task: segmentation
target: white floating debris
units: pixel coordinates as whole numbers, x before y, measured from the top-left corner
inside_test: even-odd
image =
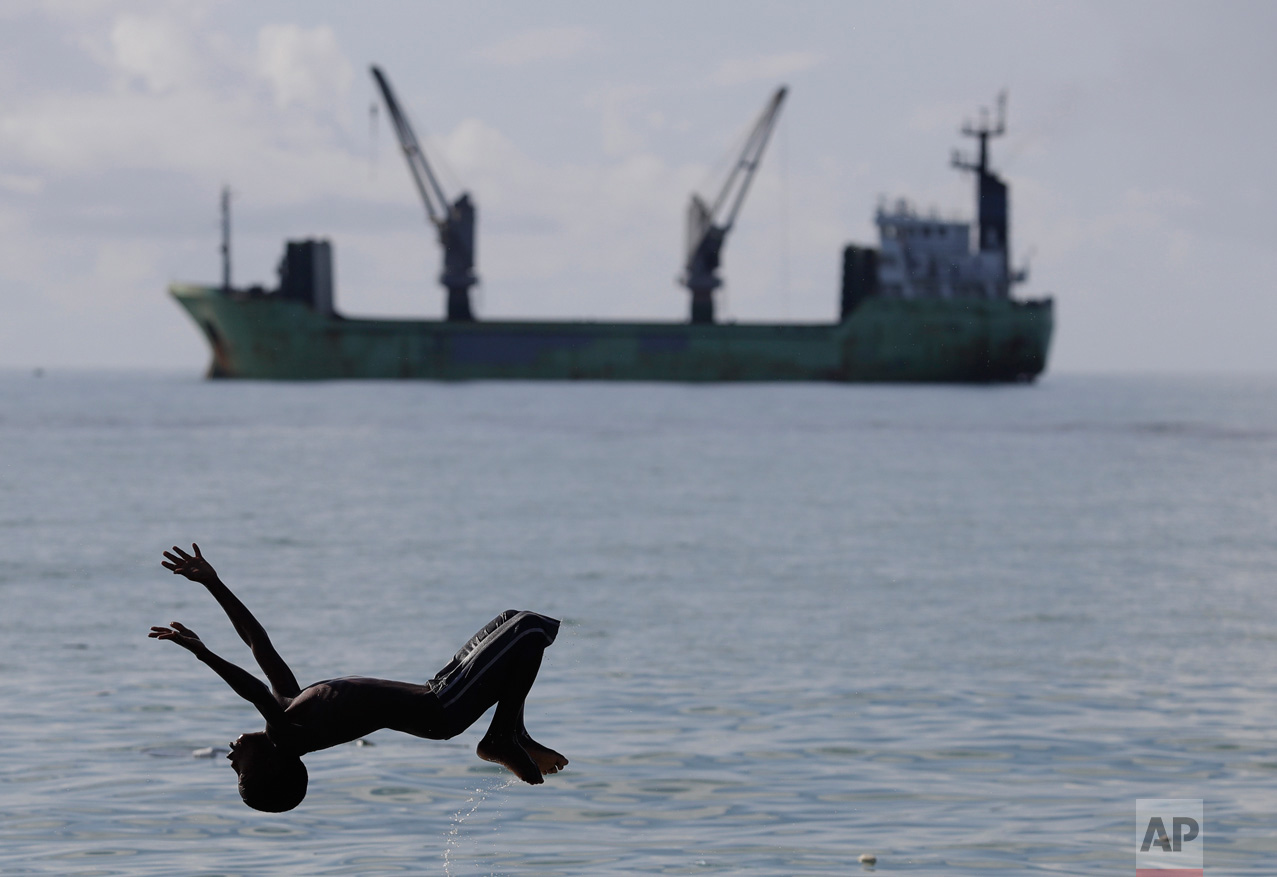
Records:
[[[858,859],[859,862],[864,865],[874,865],[877,861],[876,855],[868,853],[860,855]]]

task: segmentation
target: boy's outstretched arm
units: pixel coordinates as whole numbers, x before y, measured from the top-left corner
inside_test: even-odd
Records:
[[[189,651],[220,675],[235,692],[255,706],[265,719],[268,725],[285,731],[290,725],[279,701],[261,681],[243,669],[229,662],[212,652],[193,631],[178,622],[171,622],[169,627],[153,626],[147,636],[161,640],[171,640]]]
[[[269,680],[277,698],[290,699],[300,694],[300,688],[291,670],[276,651],[264,629],[251,613],[220,579],[211,564],[203,557],[197,544],[193,544],[194,556],[175,546],[171,552],[165,550],[162,565],[173,572],[203,585],[223,608],[241,638],[252,651],[257,662]]]

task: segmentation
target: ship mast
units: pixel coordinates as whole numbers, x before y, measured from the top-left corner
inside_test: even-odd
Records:
[[[222,288],[224,292],[229,292],[231,288],[231,247],[230,190],[229,186],[223,186],[220,202],[221,210],[221,241],[220,250],[222,262]]]
[[[449,321],[469,322],[474,320],[469,294],[470,288],[478,281],[474,270],[475,248],[475,208],[468,193],[463,193],[454,201],[450,203],[429,164],[406,115],[401,109],[388,80],[375,64],[370,69],[384,100],[412,176],[426,209],[428,221],[436,227],[439,241],[443,249],[443,267],[439,280],[447,290],[446,314]]]
[[[1007,96],[1005,90],[998,95],[996,124],[990,122],[988,110],[982,107],[978,124],[964,123],[961,134],[978,139],[979,146],[977,159],[973,161],[954,151],[950,160],[953,167],[975,173],[977,180],[978,251],[998,253],[1006,284],[1010,282],[1009,202],[1007,185],[989,167],[989,138],[1004,136],[1006,129],[1005,121]]]
[[[713,291],[723,284],[717,273],[723,244],[735,221],[759,164],[787,92],[782,86],[772,96],[748,137],[744,149],[711,207],[697,195],[692,196],[687,215],[687,249],[684,275],[679,280],[691,293],[691,323],[714,323]],[[720,214],[729,202],[730,207],[721,219]]]

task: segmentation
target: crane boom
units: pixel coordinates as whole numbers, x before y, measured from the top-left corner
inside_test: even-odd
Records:
[[[436,228],[443,251],[443,269],[438,280],[447,288],[447,319],[451,321],[472,321],[474,317],[470,304],[469,290],[478,281],[474,269],[475,247],[475,208],[468,194],[464,192],[451,204],[427,161],[406,114],[400,107],[388,79],[378,67],[373,65],[370,70],[383,98],[414,182],[425,207],[428,219]]]
[[[714,323],[713,291],[723,284],[717,273],[726,236],[732,229],[761,160],[788,89],[782,86],[772,96],[747,138],[744,148],[711,206],[696,195],[692,196],[687,216],[687,248],[685,268],[681,281],[692,293],[691,323]],[[720,217],[726,205],[730,205],[724,216]]]

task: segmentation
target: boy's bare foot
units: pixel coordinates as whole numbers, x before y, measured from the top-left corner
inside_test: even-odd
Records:
[[[567,758],[556,751],[546,747],[524,734],[519,741],[522,747],[536,764],[538,768],[543,775],[553,774],[566,767],[569,762]]]
[[[476,752],[481,759],[502,765],[513,772],[521,779],[530,784],[540,784],[544,782],[539,766],[513,737],[501,737],[486,735],[478,745]]]

